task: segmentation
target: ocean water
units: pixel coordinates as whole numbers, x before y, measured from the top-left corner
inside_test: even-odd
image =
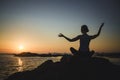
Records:
[[[35,68],[44,62],[44,61],[49,60],[53,60],[55,62],[60,60],[62,58],[60,57],[16,57],[13,55],[0,55],[0,80],[4,80],[5,79],[9,76],[14,73],[23,71],[27,70],[31,70]]]
[[[14,73],[23,71],[28,70],[32,70],[44,62],[44,61],[49,60],[53,60],[55,62],[60,60],[62,58],[60,57],[16,57],[13,55],[0,55],[0,80],[4,80],[5,79],[9,76]],[[120,65],[120,58],[113,58],[103,57],[109,59],[109,61],[113,63],[113,64]]]

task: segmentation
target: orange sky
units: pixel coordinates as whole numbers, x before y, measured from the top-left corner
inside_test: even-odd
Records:
[[[2,10],[0,14],[0,52],[17,53],[25,51],[35,52],[42,53],[55,52],[59,52],[63,53],[65,52],[70,53],[69,48],[74,46],[77,50],[79,47],[79,41],[71,43],[62,38],[59,38],[57,34],[62,33],[71,38],[72,38],[82,33],[80,31],[81,25],[85,24],[88,25],[89,30],[90,30],[88,34],[93,35],[97,33],[100,26],[102,22],[106,22],[103,28],[99,37],[94,40],[91,41],[90,46],[90,50],[94,50],[97,52],[120,52],[120,47],[119,43],[120,39],[119,32],[120,29],[118,3],[113,2],[115,3],[113,4],[112,2],[108,4],[108,3],[101,1],[99,3],[90,2],[81,2],[77,1],[69,2],[62,2],[58,0],[58,3],[50,2],[38,3],[32,2],[24,3],[22,2],[20,3],[16,1],[12,2],[4,2],[1,6],[0,4]],[[20,45],[22,45],[24,49],[20,49]],[[102,3],[102,6],[98,4]]]

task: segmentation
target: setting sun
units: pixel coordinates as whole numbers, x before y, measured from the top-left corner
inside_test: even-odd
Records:
[[[19,45],[19,50],[23,50],[24,48],[24,46],[23,45]]]

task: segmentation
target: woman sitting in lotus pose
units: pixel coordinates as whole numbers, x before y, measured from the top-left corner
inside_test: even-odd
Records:
[[[81,28],[82,35],[79,35],[74,38],[71,39],[67,37],[61,33],[57,36],[62,37],[71,42],[73,42],[79,40],[80,40],[80,45],[79,50],[77,50],[72,47],[70,48],[71,52],[75,55],[75,54],[84,53],[85,54],[86,52],[86,55],[90,55],[90,57],[93,53],[92,54],[89,50],[89,45],[91,40],[94,39],[99,36],[102,28],[104,24],[105,23],[102,23],[97,34],[96,35],[92,35],[92,36],[87,34],[88,31],[89,33],[89,30],[87,26],[88,25],[82,25]]]

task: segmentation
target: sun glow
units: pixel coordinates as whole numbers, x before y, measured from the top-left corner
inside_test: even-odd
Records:
[[[24,48],[24,46],[23,45],[19,45],[19,50],[23,50]]]

